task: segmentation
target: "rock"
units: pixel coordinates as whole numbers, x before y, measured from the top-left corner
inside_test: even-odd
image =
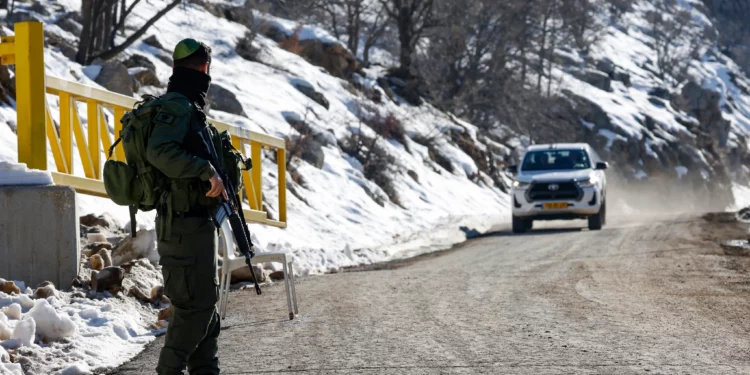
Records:
[[[124,272],[122,268],[118,267],[106,267],[96,275],[96,291],[98,292],[109,291],[113,294],[115,294],[121,290],[122,286],[122,281],[124,277]]]
[[[92,214],[90,214],[80,217],[80,224],[90,227],[97,226],[111,229],[118,228],[113,218],[108,214],[96,216]]]
[[[132,77],[142,86],[151,86],[159,88],[163,88],[164,86],[158,78],[155,72],[144,67],[137,68],[133,68],[129,69],[129,73],[131,73]]]
[[[154,73],[156,71],[156,67],[154,63],[147,57],[143,55],[135,53],[122,62],[128,68],[132,68],[141,67],[146,68]]]
[[[17,295],[21,294],[21,291],[19,287],[12,281],[6,281],[2,279],[0,279],[0,292],[2,292],[8,294],[17,294]]]
[[[89,258],[89,262],[91,263],[91,268],[98,271],[102,271],[104,268],[104,263],[102,258],[99,254],[95,254]]]
[[[390,84],[393,91],[408,103],[417,106],[422,105],[424,101],[421,97],[430,97],[426,81],[418,73],[415,69],[406,69],[396,68],[389,71],[388,75],[385,77]]]
[[[159,312],[157,318],[160,321],[167,321],[171,319],[174,314],[174,306],[170,306],[160,311]]]
[[[671,92],[668,89],[660,87],[656,87],[649,91],[649,95],[660,98],[666,100],[671,100],[672,96]]]
[[[595,130],[602,129],[612,129],[612,124],[607,112],[604,111],[601,106],[586,98],[577,95],[564,89],[566,96],[571,97],[576,102],[575,109],[576,113],[584,120],[595,125]]]
[[[85,284],[83,280],[79,277],[77,277],[72,280],[70,285],[71,285],[72,288],[84,288]]]
[[[613,78],[616,81],[622,82],[626,87],[632,87],[631,78],[630,74],[624,72],[616,71]]]
[[[54,23],[62,29],[75,35],[80,35],[82,32],[83,26],[82,28],[80,13],[76,11],[72,11],[74,12],[69,12],[63,15]]]
[[[139,230],[136,237],[127,237],[116,245],[112,253],[112,265],[119,266],[138,259],[146,258],[152,261],[158,260],[158,254],[156,251],[156,230]]]
[[[252,282],[252,277],[248,267],[243,267],[233,271],[229,282],[233,284],[241,282]],[[257,266],[253,266],[253,268],[259,283],[262,283],[266,281],[265,275],[262,268]]]
[[[277,43],[280,43],[284,41],[289,38],[289,35],[283,30],[270,23],[266,23],[260,27],[260,33]]]
[[[173,61],[172,56],[166,53],[159,53],[154,55],[155,57],[167,65],[171,67],[174,65]]]
[[[44,22],[38,15],[28,12],[21,10],[16,9],[11,16],[6,18],[9,25],[10,25],[14,28],[14,23],[27,22]]]
[[[312,64],[323,68],[335,77],[344,78],[351,78],[354,73],[360,71],[361,67],[358,60],[346,47],[339,43],[332,43],[330,44],[324,43],[317,39],[302,40],[299,43],[301,49],[299,55]]]
[[[152,35],[143,40],[143,43],[162,50],[166,50],[157,38],[156,35]]]
[[[126,66],[119,62],[110,60],[103,62],[100,60],[96,60],[93,65],[101,65],[101,70],[94,80],[94,81],[103,86],[107,89],[127,96],[132,96],[134,92],[134,80],[130,75]]]
[[[318,142],[313,139],[312,141],[306,143],[304,148],[300,156],[303,160],[309,163],[319,169],[323,169],[322,168],[325,162],[325,154],[322,145]]]
[[[46,29],[44,33],[46,45],[51,48],[56,49],[66,57],[74,61],[77,53],[77,47],[72,43],[66,39],[55,33],[49,32]]]
[[[212,84],[207,95],[207,101],[210,105],[211,109],[213,109],[241,116],[245,116],[244,110],[241,104],[233,92],[217,84]]]
[[[311,86],[304,84],[299,83],[294,85],[296,89],[308,97],[328,110],[330,108],[330,104],[326,97],[321,93],[317,91]]]
[[[39,287],[34,291],[33,296],[34,299],[45,299],[51,297],[56,297],[57,295],[57,291],[55,288],[54,284],[49,283],[51,284],[45,286]]]
[[[604,91],[612,92],[611,83],[611,79],[608,75],[598,71],[589,69],[585,69],[582,71],[574,71],[573,74],[575,76],[579,79],[592,85]]]
[[[255,24],[255,20],[252,6],[247,5],[235,6],[225,6],[222,10],[224,16],[227,20],[241,24],[252,30]]]
[[[269,274],[269,278],[274,281],[284,280],[284,272],[282,271],[275,271]]]
[[[389,84],[388,80],[383,77],[381,77],[377,79],[377,84],[392,101],[395,100],[395,95]]]
[[[101,249],[98,253],[98,254],[101,258],[103,262],[104,267],[108,267],[113,266],[112,258],[111,254],[111,250],[105,249]]]
[[[131,287],[127,295],[135,298],[143,303],[147,303],[147,304],[152,302],[152,299],[144,293],[138,288],[138,287],[135,286]]]
[[[243,58],[250,61],[258,62],[258,55],[260,51],[260,48],[258,48],[253,45],[253,41],[255,38],[255,33],[247,32],[244,37],[239,39],[235,48],[236,53]]]
[[[111,250],[114,246],[109,242],[92,242],[87,245],[86,248],[90,253],[91,255],[99,253],[101,249],[107,249]]]
[[[616,68],[615,64],[609,59],[608,58],[604,58],[604,59],[597,61],[596,64],[597,69],[612,78],[614,75]]]
[[[90,274],[89,287],[90,290],[97,290],[98,284],[98,275],[99,271],[93,270],[92,270]]]
[[[162,286],[157,286],[153,288],[152,288],[150,292],[150,299],[152,304],[157,304],[161,302],[162,302],[162,298],[164,297],[164,287]]]
[[[49,16],[50,14],[46,7],[40,2],[36,1],[31,5],[30,10],[39,14],[43,16]]]

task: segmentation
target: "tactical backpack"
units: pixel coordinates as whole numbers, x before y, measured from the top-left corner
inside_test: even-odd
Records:
[[[119,205],[129,207],[131,223],[131,236],[136,237],[136,220],[135,216],[138,210],[150,211],[156,208],[162,196],[168,190],[168,182],[166,177],[148,162],[146,157],[148,142],[154,128],[154,120],[165,101],[160,98],[148,95],[135,105],[133,111],[126,113],[121,120],[123,127],[118,138],[109,150],[109,157],[104,166],[103,177],[106,192],[112,201]],[[111,159],[115,148],[121,141],[127,163]]]

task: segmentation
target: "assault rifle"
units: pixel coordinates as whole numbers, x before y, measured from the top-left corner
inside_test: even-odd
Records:
[[[229,220],[235,240],[241,254],[245,256],[245,261],[250,271],[257,295],[262,293],[254,271],[252,265],[251,261],[255,254],[249,230],[247,226],[238,192],[221,164],[210,134],[210,127],[206,127],[201,133],[203,140],[210,152],[213,160],[211,162],[223,182],[229,199],[225,199],[221,194],[220,197],[221,203],[212,216],[216,226],[220,229],[225,220]],[[251,169],[250,161],[245,161],[245,165],[247,169]],[[224,147],[231,147],[231,145],[221,145]],[[226,252],[231,249],[225,249]]]

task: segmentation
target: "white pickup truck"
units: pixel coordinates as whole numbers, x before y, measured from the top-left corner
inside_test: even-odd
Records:
[[[511,194],[512,204],[512,225],[514,233],[522,233],[531,229],[535,220],[562,220],[587,219],[589,230],[600,230],[606,222],[606,177],[604,172],[608,167],[588,144],[565,144],[535,145],[528,148],[520,166],[511,166],[508,170],[516,175]]]

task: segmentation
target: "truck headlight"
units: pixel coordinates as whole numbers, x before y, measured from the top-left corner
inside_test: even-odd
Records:
[[[599,181],[597,177],[593,176],[589,177],[589,178],[577,181],[578,185],[582,188],[588,188],[593,187],[597,185]]]
[[[513,188],[521,190],[528,188],[530,186],[530,182],[518,181],[514,181],[513,186]]]

